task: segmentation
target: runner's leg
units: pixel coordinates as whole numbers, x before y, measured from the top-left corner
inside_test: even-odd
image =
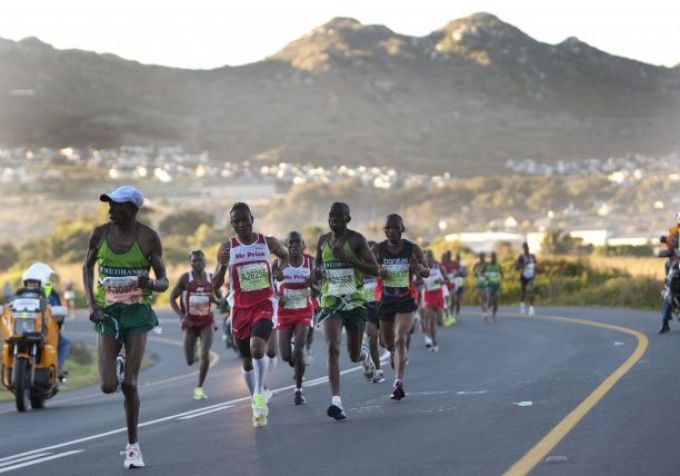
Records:
[[[133,335],[127,335],[125,342],[126,356],[124,381],[120,385],[125,398],[124,405],[125,409],[129,444],[133,444],[138,442],[138,433],[139,409],[140,403],[137,388],[137,379],[141,366],[147,340],[147,333],[141,333]]]
[[[213,338],[213,332],[212,323],[203,327],[200,332],[201,346],[199,378],[199,382],[198,386],[202,387],[206,377],[210,364],[210,354]]]
[[[277,332],[278,336],[279,352],[282,360],[288,363],[292,367],[296,366],[293,360],[291,352],[291,339],[293,332],[293,328],[291,327],[278,328]]]
[[[296,388],[301,388],[304,374],[306,366],[304,360],[304,347],[309,327],[304,325],[296,325],[294,329],[294,336],[295,350],[293,356],[295,371]]]
[[[380,356],[378,340],[378,336],[379,332],[378,328],[375,323],[367,322],[366,329],[366,335],[368,339],[368,344],[370,353],[376,369],[380,369]]]
[[[327,369],[331,392],[331,396],[340,396],[340,390],[339,359],[342,331],[342,323],[341,319],[336,319],[328,318],[323,321],[322,326],[327,346],[328,361],[327,362]]]
[[[183,344],[185,356],[186,361],[189,366],[193,365],[195,358],[195,348],[198,337],[197,333],[195,332],[193,328],[188,328],[183,331]]]
[[[395,354],[395,380],[402,380],[405,368],[405,365],[407,357],[407,341],[413,322],[413,313],[397,313],[395,316],[393,335]]]
[[[114,339],[100,334],[98,334],[98,365],[101,382],[101,391],[106,394],[114,393],[117,389],[119,384],[116,369],[116,359],[123,345]]]

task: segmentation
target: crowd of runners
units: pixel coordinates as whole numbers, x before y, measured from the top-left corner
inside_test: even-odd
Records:
[[[381,360],[381,347],[385,353],[394,378],[388,398],[397,401],[406,397],[405,377],[412,334],[420,326],[426,348],[433,352],[439,351],[438,328],[449,326],[459,320],[467,270],[457,253],[454,260],[448,251],[437,261],[433,253],[402,237],[407,228],[399,214],[388,215],[384,222],[385,240],[371,243],[360,233],[347,227],[351,220],[350,207],[341,201],[331,204],[328,216],[329,231],[318,238],[315,249],[308,253],[302,234],[292,230],[283,242],[253,230],[254,217],[248,204],[239,201],[230,208],[229,216],[234,235],[221,244],[214,273],[206,271],[206,257],[201,249],[189,252],[191,270],[181,275],[171,292],[170,304],[178,316],[183,333],[186,363],[193,365],[198,344],[199,377],[192,396],[198,400],[208,398],[203,388],[208,370],[214,328],[213,313],[216,306],[226,300],[230,315],[230,331],[239,354],[244,380],[250,395],[253,427],[266,427],[269,414],[268,373],[272,371],[277,355],[292,368],[295,382],[292,404],[303,405],[308,401],[303,389],[304,373],[310,362],[309,348],[315,327],[321,329],[326,345],[330,400],[326,415],[338,421],[347,417],[341,398],[340,359],[343,332],[350,361],[360,363],[367,381],[378,384],[386,380]],[[144,200],[140,191],[125,185],[99,198],[108,204],[110,222],[96,228],[90,237],[83,275],[90,316],[99,335],[99,368],[104,394],[122,390],[128,431],[124,467],[144,467],[138,440],[139,399],[137,381],[148,333],[159,323],[151,305],[152,293],[165,291],[170,286],[163,261],[161,240],[155,231],[135,219]],[[495,324],[503,274],[494,252],[488,261],[482,252],[472,270],[478,292],[483,321]],[[515,265],[521,275],[521,312],[532,314],[537,261],[526,245]]]

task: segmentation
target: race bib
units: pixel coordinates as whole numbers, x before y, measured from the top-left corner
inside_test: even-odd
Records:
[[[409,266],[406,264],[399,264],[395,265],[385,265],[384,268],[388,273],[387,277],[383,280],[385,287],[396,288],[406,288],[410,286],[409,278],[410,280]]]
[[[441,289],[441,284],[438,282],[439,278],[435,278],[433,279],[425,279],[424,281],[425,287],[427,291],[434,291],[440,289]]]
[[[455,277],[453,280],[454,284],[456,289],[462,288],[464,285],[464,278],[460,277]]]
[[[118,303],[127,305],[138,304],[142,302],[142,290],[138,286],[138,279],[135,275],[131,277],[106,277],[101,281],[104,291],[105,305],[108,306]]]
[[[239,279],[240,289],[247,292],[260,290],[269,288],[270,284],[269,269],[266,263],[253,263],[240,266],[237,269]]]
[[[535,271],[535,264],[532,262],[526,264],[523,270],[523,277],[527,279],[530,279],[534,277]]]
[[[489,271],[491,272],[487,272],[487,279],[490,284],[496,284],[500,283],[501,277],[500,273],[495,271]]]
[[[329,269],[326,271],[326,275],[328,282],[328,295],[335,296],[339,296],[350,295],[356,292],[357,290],[354,272],[354,268],[340,268],[338,269]]]
[[[188,302],[188,315],[196,317],[206,317],[210,315],[210,307],[211,301],[209,295],[194,294],[190,294]]]
[[[309,296],[307,288],[301,289],[291,289],[285,288],[283,291],[283,307],[286,309],[302,309],[307,308],[309,301]]]

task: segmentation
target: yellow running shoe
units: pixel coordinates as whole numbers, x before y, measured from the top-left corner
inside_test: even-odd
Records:
[[[253,417],[267,417],[269,413],[265,393],[256,393],[253,394],[251,407],[253,412]]]
[[[205,393],[202,387],[196,387],[194,390],[193,395],[195,400],[207,399],[208,397]]]

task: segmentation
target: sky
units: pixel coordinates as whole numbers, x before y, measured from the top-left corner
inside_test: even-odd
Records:
[[[189,2],[177,0],[0,0],[0,38],[15,40],[35,36],[59,49],[74,48],[114,54],[144,63],[179,67],[204,69],[255,62],[275,53],[291,41],[336,16],[353,17],[365,24],[382,24],[399,33],[420,37],[440,28],[450,21],[481,11],[490,12],[540,41],[553,44],[573,36],[607,52],[657,65],[673,66],[680,63],[680,0],[577,0],[559,1],[537,0],[421,0],[415,1],[385,0],[193,0]]]

